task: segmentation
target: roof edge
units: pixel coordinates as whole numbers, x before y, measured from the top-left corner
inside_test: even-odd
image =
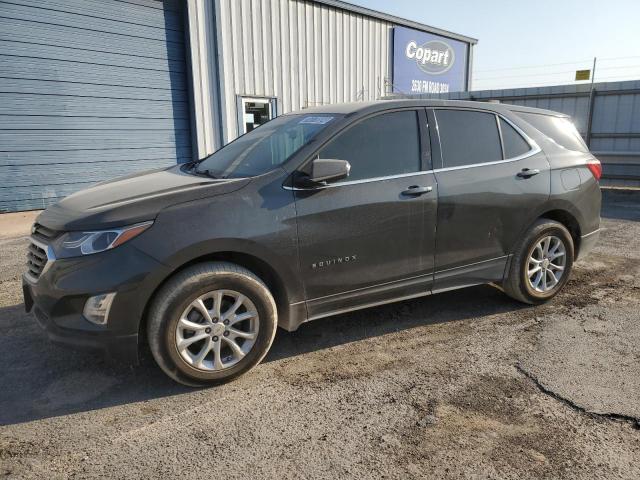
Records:
[[[449,31],[410,20],[400,17],[339,0],[310,0],[313,2],[323,4],[344,10],[387,21],[396,24],[400,26],[404,26],[424,31],[452,39],[457,40],[474,45],[478,43],[477,39]]]
[[[408,107],[431,108],[470,108],[501,113],[508,112],[524,112],[566,117],[566,114],[551,110],[512,104],[484,102],[475,100],[422,99],[414,98],[380,100],[365,102],[353,102],[324,105],[291,112],[284,115],[300,115],[331,114],[350,115],[358,113],[366,114],[398,108]]]

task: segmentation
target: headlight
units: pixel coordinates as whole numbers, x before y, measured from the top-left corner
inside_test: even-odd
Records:
[[[75,232],[67,232],[57,243],[55,248],[56,258],[66,258],[92,254],[102,252],[116,247],[134,238],[139,235],[151,226],[154,222],[151,221],[130,226],[99,231]]]

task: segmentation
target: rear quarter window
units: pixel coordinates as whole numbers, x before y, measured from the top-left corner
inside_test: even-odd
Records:
[[[511,159],[524,155],[530,151],[531,147],[527,141],[508,123],[502,118],[499,119],[503,142],[504,152],[504,159]]]
[[[514,112],[521,118],[530,124],[546,136],[565,149],[580,152],[589,152],[588,148],[572,122],[568,118],[542,114],[518,112]]]

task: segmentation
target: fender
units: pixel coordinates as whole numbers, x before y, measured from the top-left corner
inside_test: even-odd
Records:
[[[220,254],[238,254],[251,256],[268,265],[278,276],[284,287],[288,302],[293,303],[304,301],[302,283],[297,270],[297,259],[291,258],[285,258],[268,248],[253,241],[239,238],[221,238],[202,241],[189,246],[177,252],[164,261],[173,273],[185,265],[195,261]]]
[[[141,322],[143,316],[143,312],[152,297],[165,281],[186,265],[215,259],[217,255],[222,256],[243,255],[252,257],[264,264],[274,273],[281,289],[282,293],[279,304],[279,326],[288,331],[294,331],[306,320],[307,314],[302,281],[297,271],[297,260],[293,262],[254,242],[244,239],[226,238],[200,242],[183,249],[177,252],[162,263],[166,267],[147,277],[137,292],[142,296],[141,310],[135,313]]]

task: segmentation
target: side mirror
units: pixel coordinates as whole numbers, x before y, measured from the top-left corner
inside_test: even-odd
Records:
[[[319,158],[312,161],[310,166],[308,175],[302,176],[299,180],[306,186],[316,185],[327,182],[334,182],[348,177],[350,172],[351,166],[348,161],[336,159],[319,159]]]

